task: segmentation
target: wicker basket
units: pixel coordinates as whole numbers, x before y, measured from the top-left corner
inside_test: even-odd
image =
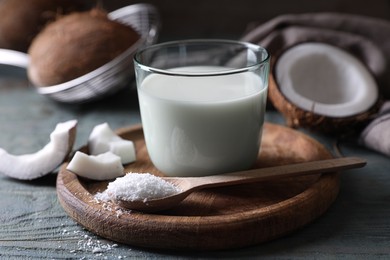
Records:
[[[36,87],[38,93],[45,95],[57,101],[65,103],[82,103],[102,98],[128,86],[134,75],[133,62],[133,56],[139,47],[152,44],[156,41],[159,31],[160,20],[158,12],[154,6],[147,4],[134,4],[119,9],[109,13],[110,19],[115,20],[128,25],[135,29],[141,36],[139,41],[128,49],[123,53],[111,61],[93,71],[82,76],[67,82],[52,86],[42,87]]]

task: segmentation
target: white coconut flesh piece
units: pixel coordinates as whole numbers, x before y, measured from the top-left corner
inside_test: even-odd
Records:
[[[116,178],[124,175],[124,168],[121,162],[121,158],[113,153],[109,152],[103,153],[95,156],[93,155],[88,155],[79,151],[77,151],[67,166],[66,169],[74,173],[79,176],[93,180],[108,180]]]
[[[32,180],[41,177],[50,173],[65,161],[72,149],[75,136],[75,129],[77,124],[77,120],[71,120],[66,122],[58,123],[55,129],[50,135],[50,142],[47,144],[40,150],[35,153],[20,155],[14,155],[10,154],[5,150],[0,148],[0,172],[1,172],[10,177],[22,180]]]
[[[373,77],[365,66],[355,57],[342,49],[323,43],[303,43],[289,49],[279,57],[275,66],[276,81],[282,94],[292,103],[301,109],[325,116],[339,118],[351,116],[367,111],[371,107],[377,102],[379,93],[377,85]]]
[[[134,145],[132,141],[124,139],[119,136],[109,127],[108,123],[104,123],[94,127],[89,137],[88,143],[89,153],[92,155],[96,155],[110,151],[120,157],[123,164],[134,162],[136,159],[136,153]]]

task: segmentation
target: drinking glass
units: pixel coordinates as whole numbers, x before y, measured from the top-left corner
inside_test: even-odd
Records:
[[[139,50],[134,57],[135,71],[141,116],[147,151],[154,166],[168,176],[200,176],[217,174],[247,169],[251,167],[258,157],[266,105],[270,56],[265,48],[250,43],[226,40],[183,40],[153,45]]]

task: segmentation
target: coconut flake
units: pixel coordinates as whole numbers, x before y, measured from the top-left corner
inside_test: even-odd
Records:
[[[303,43],[289,49],[279,57],[275,67],[276,78],[281,91],[291,102],[302,109],[321,115],[335,117],[343,117],[352,116],[366,111],[373,106],[378,99],[378,88],[373,77],[367,69],[358,59],[342,49],[323,43],[313,43]]]
[[[79,151],[77,151],[72,159],[68,164],[66,169],[73,172],[78,175],[89,179],[96,180],[106,180],[113,179],[124,174],[124,168],[121,162],[120,157],[116,155],[111,152],[107,152],[96,156],[92,155],[88,155]]]
[[[10,177],[23,180],[32,180],[43,176],[51,172],[61,164],[67,157],[73,146],[75,131],[71,130],[76,128],[77,120],[71,120],[66,122],[58,123],[55,129],[50,135],[50,142],[41,149],[35,153],[20,155],[14,155],[10,154],[5,150],[0,148],[0,172],[1,172]]]
[[[88,143],[89,151],[91,155],[96,155],[110,151],[111,152],[121,157],[122,164],[125,164],[133,162],[136,160],[136,154],[134,144],[132,141],[124,139],[115,134],[109,126],[107,122],[94,127],[89,137]]]
[[[104,201],[116,201],[120,200],[131,201],[143,201],[145,202],[149,200],[154,199],[166,197],[177,193],[181,190],[172,183],[168,182],[161,178],[153,175],[149,173],[128,173],[123,177],[119,177],[114,181],[109,183],[106,190],[101,193],[97,193],[95,196],[96,199]]]

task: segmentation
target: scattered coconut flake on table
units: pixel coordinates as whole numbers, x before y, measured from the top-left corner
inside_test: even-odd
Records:
[[[74,231],[74,234],[81,236],[77,243],[77,250],[70,251],[76,255],[80,253],[86,252],[90,252],[94,254],[96,255],[94,256],[103,256],[103,254],[107,253],[112,250],[118,247],[118,244],[111,242],[107,241],[107,242],[99,240],[97,237],[88,235],[87,234],[83,235],[84,234],[80,231]],[[118,259],[120,259],[119,257],[118,255]]]
[[[114,181],[109,183],[106,190],[102,192],[95,195],[96,199],[104,201],[116,201],[120,200],[129,201],[142,201],[147,202],[148,200],[166,197],[180,192],[179,188],[173,184],[159,177],[153,175],[149,173],[128,173],[123,177],[119,177]]]

